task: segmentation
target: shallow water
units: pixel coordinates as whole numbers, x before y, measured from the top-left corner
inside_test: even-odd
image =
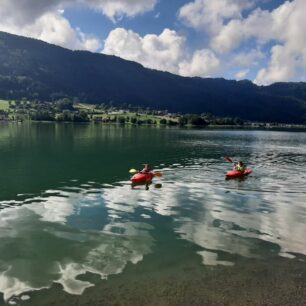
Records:
[[[191,265],[190,271],[214,267],[213,274],[224,275],[238,270],[241,264],[247,262],[248,268],[253,263],[268,262],[271,267],[284,257],[284,266],[298,260],[300,267],[305,267],[306,245],[305,239],[306,229],[306,132],[227,130],[205,130],[138,128],[127,128],[99,125],[13,124],[0,126],[0,153],[2,170],[0,200],[0,291],[3,295],[2,303],[40,305],[54,302],[56,295],[65,294],[65,305],[76,304],[68,299],[76,295],[86,297],[86,292],[95,292],[102,283],[111,287],[113,277],[126,282],[154,273],[156,279],[163,279],[171,267],[178,279],[186,279],[185,270],[180,266]],[[128,169],[141,167],[143,162],[151,162],[164,176],[156,179],[147,191],[143,185],[132,189],[129,182]],[[245,179],[225,180],[225,172],[232,168],[223,156],[229,156],[245,161],[255,172]]]

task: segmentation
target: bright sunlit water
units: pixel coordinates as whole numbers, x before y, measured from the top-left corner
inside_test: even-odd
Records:
[[[97,300],[108,294],[112,299],[111,290],[121,282],[126,286],[117,301],[120,305],[121,297],[141,295],[142,285],[146,296],[152,295],[144,283],[163,280],[163,290],[167,290],[166,279],[171,274],[177,282],[182,281],[187,293],[192,276],[200,272],[210,278],[222,279],[238,273],[242,264],[249,268],[267,261],[272,270],[274,263],[286,269],[296,261],[305,269],[306,241],[306,133],[289,131],[201,130],[154,128],[141,127],[137,128],[94,125],[46,124],[2,124],[0,128],[0,160],[1,164],[0,191],[0,289],[3,304],[56,305],[57,295],[65,305],[85,304],[89,296]],[[149,162],[164,174],[161,178],[155,178],[147,191],[144,185],[131,190],[129,168],[141,168],[144,162]],[[224,158],[229,156],[236,160],[244,160],[254,173],[245,179],[225,180],[225,173],[233,167]],[[129,289],[133,282],[137,282],[137,290]],[[98,289],[108,285],[108,291]],[[73,300],[76,296],[85,300]],[[170,288],[166,295],[171,295]]]

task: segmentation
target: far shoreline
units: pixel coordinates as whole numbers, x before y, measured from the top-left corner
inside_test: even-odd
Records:
[[[270,131],[274,131],[281,130],[279,131],[293,130],[297,130],[306,131],[306,125],[284,124],[273,125],[271,124],[256,124],[234,125],[207,125],[203,126],[191,125],[186,125],[182,126],[178,125],[156,124],[135,124],[127,123],[103,122],[97,122],[91,121],[85,122],[57,121],[35,120],[26,120],[22,121],[10,120],[1,120],[0,122],[3,124],[7,123],[24,124],[33,123],[38,124],[42,123],[42,124],[71,125],[86,125],[105,126],[109,126],[131,128],[143,128],[141,127],[149,128],[162,128],[181,129],[218,130],[216,129],[233,130],[255,130]]]

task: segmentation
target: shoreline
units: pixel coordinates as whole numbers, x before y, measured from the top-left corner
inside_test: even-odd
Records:
[[[121,124],[123,123],[103,122],[96,122],[92,121],[86,122],[79,122],[63,121],[59,122],[55,121],[45,121],[27,120],[23,121],[7,120],[0,120],[1,124],[9,123],[26,124],[30,123],[41,124],[39,123],[46,124],[60,124],[83,125],[96,125],[105,126],[128,127],[143,127],[166,128],[192,129],[230,129],[241,130],[241,129],[252,130],[306,130],[306,125],[283,124],[275,125],[267,125],[269,126],[257,125],[252,124],[250,125],[205,125],[207,126],[188,125],[182,126],[178,125],[156,124],[135,124],[127,123]]]

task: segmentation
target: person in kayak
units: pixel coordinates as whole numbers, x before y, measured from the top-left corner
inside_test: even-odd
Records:
[[[144,164],[144,168],[140,171],[138,172],[145,174],[147,174],[151,172],[152,170],[151,165],[149,164]]]
[[[245,164],[241,161],[240,161],[235,165],[234,170],[241,172],[244,172],[246,169],[247,168]]]

